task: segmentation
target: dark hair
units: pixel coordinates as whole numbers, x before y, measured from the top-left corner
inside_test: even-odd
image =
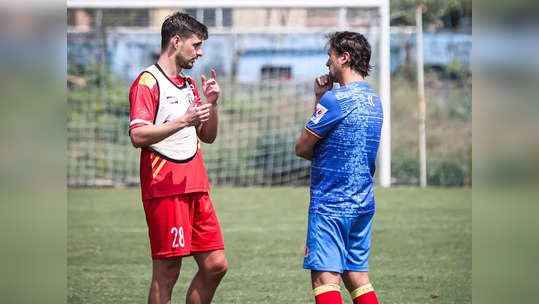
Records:
[[[200,36],[204,40],[208,39],[208,34],[207,27],[203,24],[199,22],[194,18],[187,14],[180,12],[176,12],[166,18],[162,25],[161,32],[161,36],[162,38],[161,47],[163,51],[166,48],[170,40],[173,36],[178,35],[183,39],[187,39],[193,34]]]
[[[327,35],[329,48],[333,48],[337,55],[341,55],[347,52],[350,54],[350,68],[359,73],[364,77],[368,76],[372,66],[369,64],[371,55],[371,46],[365,37],[359,33],[346,31],[336,32]]]

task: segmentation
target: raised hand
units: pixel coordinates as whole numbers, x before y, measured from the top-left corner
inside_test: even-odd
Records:
[[[316,78],[314,84],[314,90],[317,102],[324,94],[324,93],[333,88],[333,81],[328,74],[324,75],[323,75]]]
[[[208,120],[210,116],[210,110],[212,106],[212,104],[206,104],[198,106],[197,107],[196,102],[192,102],[189,106],[185,114],[184,113],[184,118],[186,122],[189,126],[198,126],[199,124]]]
[[[211,72],[212,77],[207,81],[206,82],[206,78],[203,74],[201,77],[202,85],[202,91],[208,103],[216,105],[220,92],[220,88],[216,80],[216,74],[214,69],[212,69]]]

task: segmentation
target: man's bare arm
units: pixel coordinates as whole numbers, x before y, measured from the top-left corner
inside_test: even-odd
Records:
[[[211,77],[207,82],[205,76],[201,75],[202,88],[202,92],[206,99],[208,103],[212,105],[210,113],[209,119],[197,127],[197,134],[201,141],[212,144],[214,142],[217,136],[218,128],[218,112],[217,101],[220,94],[220,89],[219,85],[216,80],[216,73],[213,68],[211,71]]]
[[[296,155],[303,158],[307,160],[312,160],[314,146],[319,139],[316,136],[309,132],[305,129],[298,140],[295,147]]]

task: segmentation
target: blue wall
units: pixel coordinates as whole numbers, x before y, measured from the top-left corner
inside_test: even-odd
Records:
[[[314,76],[327,73],[325,65],[327,59],[325,34],[240,34],[235,37],[231,35],[212,35],[204,44],[204,56],[197,61],[193,69],[184,71],[198,78],[201,73],[208,75],[211,68],[215,68],[219,77],[232,74],[235,51],[237,56],[237,80],[244,82],[258,81],[261,76],[261,68],[266,65],[279,66],[287,66],[291,68],[292,80],[311,80]],[[144,68],[154,63],[160,48],[160,34],[117,33],[109,32],[107,36],[107,56],[111,71],[129,83],[133,81]],[[471,35],[447,33],[424,33],[424,65],[429,66],[446,66],[457,60],[467,66],[471,66]],[[94,41],[73,35],[68,36],[68,61],[80,64],[91,62],[97,57],[98,47]],[[394,73],[405,61],[407,43],[410,47],[412,58],[415,58],[415,35],[399,34],[391,34],[391,72]],[[372,60],[376,66],[377,55],[373,55]]]

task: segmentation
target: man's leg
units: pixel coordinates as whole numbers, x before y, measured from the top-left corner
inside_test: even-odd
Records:
[[[368,272],[349,271],[345,271],[342,276],[344,284],[350,293],[354,304],[379,304],[377,297],[371,284],[369,279]]]
[[[316,304],[342,304],[342,297],[340,291],[340,275],[339,273],[323,271],[316,271],[312,270],[311,274],[313,293],[315,297]]]
[[[173,288],[179,276],[181,265],[181,257],[172,257],[174,258],[157,259],[153,260],[153,272],[151,285],[148,300],[149,304],[171,304],[171,297]]]
[[[228,269],[228,265],[224,250],[214,250],[216,251],[198,252],[192,254],[198,265],[199,269],[192,281],[187,294],[186,299],[186,304],[205,304],[210,303],[218,286]]]

